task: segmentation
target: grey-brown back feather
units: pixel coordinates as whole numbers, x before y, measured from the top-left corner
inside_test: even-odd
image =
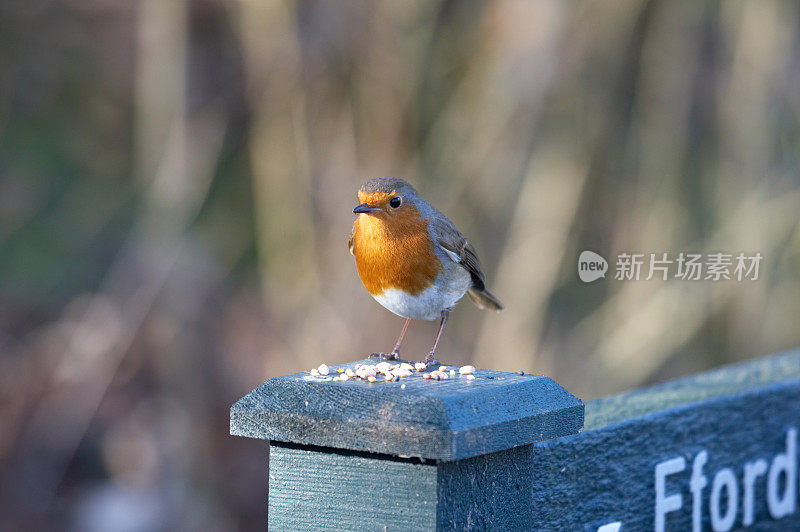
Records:
[[[458,258],[457,262],[469,272],[473,285],[468,292],[471,300],[480,308],[487,308],[501,311],[504,307],[499,299],[485,287],[485,275],[475,250],[471,243],[461,234],[451,221],[436,210],[436,214],[431,221],[433,231],[437,238],[437,243],[444,249],[448,251]]]

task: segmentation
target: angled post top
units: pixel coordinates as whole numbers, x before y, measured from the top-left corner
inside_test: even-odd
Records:
[[[416,371],[398,380],[386,381],[379,372],[374,383],[358,377],[339,381],[340,369],[355,372],[359,365],[374,365],[376,360],[362,360],[330,367],[329,375],[312,376],[308,371],[270,379],[241,399],[231,407],[230,430],[233,435],[277,441],[445,461],[462,459],[576,433],[583,428],[584,404],[551,379],[544,376],[476,369],[471,379],[459,373],[459,366],[448,366],[446,380],[425,379],[422,372]]]

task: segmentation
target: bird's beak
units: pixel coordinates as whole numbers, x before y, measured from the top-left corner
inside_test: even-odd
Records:
[[[353,213],[357,214],[364,213],[368,213],[376,211],[381,209],[377,207],[372,206],[366,203],[363,203],[358,205],[353,209]]]

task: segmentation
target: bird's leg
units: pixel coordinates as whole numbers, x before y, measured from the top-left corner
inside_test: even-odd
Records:
[[[450,311],[450,309],[444,309],[441,314],[441,320],[440,324],[434,344],[430,352],[425,359],[424,363],[429,366],[429,365],[437,363],[434,357],[437,346]]]
[[[393,349],[388,358],[395,360],[399,359],[399,350],[411,318],[407,318],[405,322],[404,326],[396,343]]]
[[[405,322],[404,326],[396,343],[391,353],[384,355],[384,353],[372,353],[369,357],[373,357],[377,356],[381,360],[385,358],[389,360],[399,360],[399,350],[411,318],[407,318]]]

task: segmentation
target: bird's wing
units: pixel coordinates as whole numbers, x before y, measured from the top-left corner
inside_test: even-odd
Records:
[[[442,215],[435,217],[432,221],[433,230],[438,244],[454,262],[458,263],[470,273],[474,286],[480,290],[485,289],[485,276],[475,250],[471,244],[456,228],[453,223]]]
[[[354,223],[349,240],[348,241],[348,248],[351,255],[354,255],[354,247],[355,227],[355,223]]]

